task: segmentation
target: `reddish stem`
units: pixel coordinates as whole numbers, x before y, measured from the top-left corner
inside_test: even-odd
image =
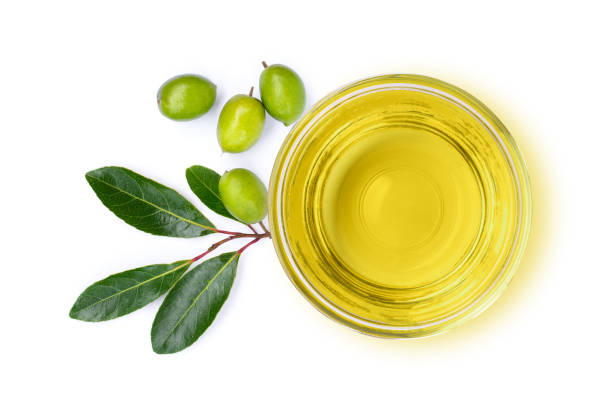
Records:
[[[262,61],[262,64],[264,68],[267,68],[268,66],[265,61]]]
[[[243,234],[239,232],[235,232],[229,231],[221,230],[214,228],[209,228],[209,230],[214,231],[212,232],[220,233],[228,235],[238,235]]]
[[[220,246],[224,243],[232,240],[238,238],[243,238],[243,236],[233,235],[217,242],[210,246],[208,250],[197,256],[191,260],[192,263],[195,262],[208,254]]]
[[[249,236],[258,235],[260,234],[249,225],[247,223],[247,226],[255,233],[253,234],[249,234],[241,232],[237,232],[231,231],[221,230],[214,228],[207,228],[211,231],[218,233],[235,236],[233,235],[240,236]]]
[[[260,220],[259,224],[264,231],[265,233],[269,235],[270,233],[263,222],[261,221]]]
[[[246,248],[260,240],[262,237],[263,236],[259,236],[248,243],[238,250],[237,253],[240,254],[246,250]]]
[[[254,239],[237,251],[240,255],[246,248],[255,243],[263,238],[270,237],[270,233],[262,222],[260,222],[261,227],[264,229],[265,233],[259,233],[251,224],[246,224],[247,226],[254,233],[247,233],[233,232],[215,229],[216,228],[210,228],[212,231],[225,234],[229,236],[211,245],[206,251],[190,260],[191,263],[195,262],[207,255],[223,244],[232,240],[240,238],[254,238]]]

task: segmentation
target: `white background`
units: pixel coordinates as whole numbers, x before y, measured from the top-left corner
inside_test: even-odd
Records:
[[[385,406],[609,406],[612,291],[610,194],[612,173],[610,15],[603,1],[559,2],[483,1],[423,2],[355,1],[219,1],[214,2],[46,1],[6,1],[0,7],[0,84],[2,287],[0,298],[1,406],[122,406]],[[70,319],[67,312],[80,292],[92,282],[128,268],[189,258],[208,246],[216,237],[187,240],[151,236],[129,227],[102,206],[84,179],[84,172],[105,165],[123,165],[170,186],[197,203],[184,178],[185,167],[199,163],[220,171],[247,166],[267,181],[277,151],[288,129],[268,119],[263,139],[250,151],[237,155],[221,154],[215,137],[216,118],[225,100],[257,83],[262,61],[288,64],[301,74],[307,87],[309,105],[345,83],[371,75],[402,72],[431,75],[468,90],[495,111],[516,138],[526,158],[534,186],[533,233],[521,269],[503,297],[479,318],[444,335],[415,340],[382,340],[358,334],[324,317],[308,304],[285,277],[269,240],[251,249],[241,259],[235,287],[213,326],[191,348],[174,355],[157,356],[150,348],[149,332],[159,301],[131,315],[95,325]],[[157,87],[170,76],[190,72],[204,74],[218,85],[218,101],[208,115],[189,123],[175,123],[159,115],[155,101]],[[214,214],[209,217],[220,226],[234,226]]]

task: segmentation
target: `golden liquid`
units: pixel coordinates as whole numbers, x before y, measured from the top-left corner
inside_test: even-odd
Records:
[[[396,76],[366,80],[322,102],[295,127],[278,157],[271,183],[271,218],[274,239],[282,262],[297,287],[323,312],[361,331],[384,336],[418,336],[441,330],[458,322],[467,312],[474,313],[494,299],[493,293],[507,284],[527,236],[529,207],[528,195],[517,193],[521,186],[528,190],[527,176],[516,169],[515,163],[523,163],[507,132],[494,116],[481,118],[479,114],[493,115],[478,104],[473,111],[443,94],[396,84],[405,80],[422,85],[447,85],[424,77]],[[372,82],[383,88],[372,91]],[[505,137],[496,139],[496,131]]]
[[[442,278],[464,259],[477,238],[483,214],[478,180],[469,165],[457,150],[443,139],[412,128],[378,130],[356,138],[359,140],[349,147],[331,168],[322,197],[321,219],[329,244],[348,267],[362,279],[379,285],[401,288],[416,288]]]

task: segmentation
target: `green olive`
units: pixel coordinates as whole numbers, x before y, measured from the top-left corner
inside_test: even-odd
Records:
[[[259,82],[261,98],[265,108],[271,116],[287,125],[296,121],[300,116],[304,110],[306,97],[304,85],[297,73],[290,68],[279,64],[268,66],[263,61],[264,69],[260,75]]]
[[[251,224],[262,220],[267,215],[267,191],[265,185],[255,174],[248,170],[240,168],[237,168],[223,174],[220,179],[218,187],[221,199],[227,210],[235,217],[244,223]]]
[[[224,106],[220,114],[217,127],[217,136],[219,144],[224,152],[236,153],[245,151],[255,144],[260,137],[264,128],[265,112],[263,105],[259,100],[249,95],[238,94],[232,97]]]
[[[174,77],[165,82],[160,88],[157,95],[158,106],[161,113],[165,116],[171,119],[181,121],[191,120],[199,117],[208,112],[215,102],[216,94],[216,86],[211,81],[204,77],[197,75],[187,74]]]

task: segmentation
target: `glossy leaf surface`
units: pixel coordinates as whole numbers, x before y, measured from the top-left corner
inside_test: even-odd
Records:
[[[132,312],[148,304],[166,292],[182,275],[192,264],[188,261],[180,261],[170,264],[157,264],[134,269],[112,275],[89,286],[78,298],[70,312],[72,318],[85,321],[102,321],[119,317]]]
[[[216,213],[225,217],[236,220],[228,211],[221,200],[218,187],[219,183],[220,175],[214,171],[205,167],[197,165],[194,165],[186,170],[186,178],[191,189],[202,202],[210,209]]]
[[[238,252],[226,253],[206,261],[196,267],[187,274],[177,283],[164,300],[157,314],[152,327],[151,336],[152,346],[154,351],[161,354],[172,353],[182,350],[195,342],[211,324],[228,296],[235,277],[239,256]]]
[[[187,200],[174,190],[125,168],[119,167],[105,167],[88,172],[86,178],[92,188],[103,204],[125,222],[140,230],[156,235],[187,238],[202,236],[213,232],[214,225]]]

